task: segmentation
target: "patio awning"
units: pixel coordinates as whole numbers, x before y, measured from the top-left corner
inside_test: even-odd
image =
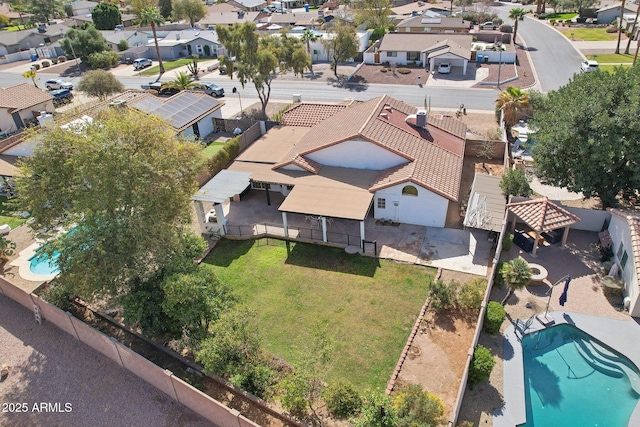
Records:
[[[506,200],[499,185],[501,177],[476,173],[474,179],[464,221],[464,226],[491,231],[500,232],[505,214]]]
[[[547,197],[539,199],[531,200],[507,204],[507,207],[510,211],[534,230],[540,233],[554,230],[566,227],[581,221],[580,218],[552,202]]]
[[[325,185],[319,183],[305,183],[297,184],[279,207],[279,211],[283,212],[304,214],[363,221],[366,217],[374,195],[367,190],[355,187]]]
[[[202,187],[191,199],[195,201],[217,203],[222,203],[232,197],[240,194],[250,186],[250,179],[251,173],[247,172],[238,171],[222,170]]]

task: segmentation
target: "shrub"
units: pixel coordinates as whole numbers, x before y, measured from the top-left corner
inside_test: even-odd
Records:
[[[117,47],[119,52],[125,51],[129,49],[129,45],[127,41],[128,40],[123,39],[118,42]]]
[[[398,67],[397,72],[404,75],[411,73],[411,70],[407,68],[399,68]]]
[[[458,303],[461,308],[472,309],[476,309],[480,307],[482,303],[486,289],[487,281],[481,278],[477,278],[466,282],[461,286],[458,298]]]
[[[554,26],[556,25],[556,21],[555,19],[552,19],[550,20],[549,21],[552,26]]]
[[[606,28],[606,33],[617,33],[618,31],[618,30],[617,26],[610,26]]]
[[[499,30],[503,33],[512,33],[513,31],[513,27],[509,24],[502,24],[499,28]]]
[[[51,61],[53,65],[59,64],[57,63],[59,62],[57,58],[52,58]]]
[[[119,62],[120,57],[118,53],[114,51],[105,51],[101,52],[95,52],[89,55],[89,63],[93,69],[101,69],[108,68],[115,65]]]
[[[433,426],[440,425],[444,411],[444,405],[441,399],[437,395],[424,391],[420,385],[416,384],[412,384],[407,387],[403,388],[395,398],[393,403],[393,407],[396,411],[400,421],[399,425],[403,427],[418,426]]]
[[[65,56],[61,55],[62,56],[58,56],[58,61],[61,62],[61,63],[66,61],[68,59]]]
[[[505,318],[506,314],[503,306],[499,303],[495,301],[490,301],[487,308],[485,315],[484,327],[485,331],[491,334],[495,334],[498,333]]]
[[[262,399],[268,399],[271,395],[277,374],[271,367],[264,364],[249,364],[243,371],[231,376],[230,382],[234,385]]]
[[[348,383],[340,381],[329,385],[323,392],[323,398],[330,413],[337,418],[346,418],[359,413],[362,405],[362,398],[354,387]]]
[[[505,262],[501,261],[499,261],[496,267],[494,279],[494,285],[495,285],[501,288],[504,286],[504,277],[503,273],[505,264]]]
[[[385,68],[382,68],[379,70],[383,73],[387,73],[388,71],[389,70]]]
[[[431,299],[430,305],[439,310],[447,309],[452,307],[454,303],[454,292],[452,286],[451,286],[440,279],[431,283],[429,289],[429,295]]]
[[[470,388],[473,388],[473,386],[482,382],[487,379],[488,379],[495,364],[495,360],[488,349],[482,345],[478,345],[475,349],[473,359],[470,366],[468,383]]]
[[[46,68],[50,67],[51,63],[48,61],[42,61],[41,66],[42,64],[42,68]]]
[[[39,296],[46,301],[56,306],[64,311],[70,311],[74,305],[72,299],[72,295],[70,291],[64,286],[60,284],[49,284],[45,290]]]
[[[40,64],[33,64],[33,67],[37,70],[39,70],[41,68]]]
[[[524,171],[521,169],[509,169],[502,177],[499,185],[503,193],[507,198],[511,195],[525,197],[531,195],[532,191]]]
[[[514,236],[512,233],[508,232],[504,235],[502,243],[502,251],[507,252],[511,249]]]

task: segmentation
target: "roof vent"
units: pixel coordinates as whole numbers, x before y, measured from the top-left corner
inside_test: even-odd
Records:
[[[384,110],[389,112],[391,113],[393,112],[393,108],[390,106],[386,106],[385,105]]]
[[[380,116],[381,117],[385,119],[388,119],[388,114],[386,113],[381,113]]]
[[[426,110],[418,110],[416,117],[416,126],[422,128],[424,128],[427,124],[427,114]]]

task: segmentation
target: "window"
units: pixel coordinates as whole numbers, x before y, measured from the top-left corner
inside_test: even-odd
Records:
[[[414,197],[418,196],[418,192],[417,188],[411,185],[406,185],[402,190],[402,195],[405,196],[414,196]]]
[[[626,265],[628,258],[628,254],[624,247],[624,246],[623,242],[620,242],[620,245],[616,254],[620,264],[621,269],[624,269]]]
[[[291,185],[287,185],[287,187],[286,187],[288,191],[294,190],[293,189],[293,187],[295,186]]]
[[[387,52],[386,56],[389,57],[397,57],[397,51],[387,51]]]
[[[420,54],[420,52],[408,52],[407,55],[407,60],[410,61],[415,61],[419,60]]]
[[[321,53],[321,51],[316,49],[313,50],[313,55],[320,55]]]
[[[253,180],[251,185],[253,189],[266,189],[267,184],[263,182],[255,182]]]
[[[619,260],[621,259],[624,252],[624,246],[623,242],[620,242],[620,245],[617,252],[617,257]]]
[[[386,199],[382,198],[378,198],[377,201],[377,205],[378,209],[386,209]]]

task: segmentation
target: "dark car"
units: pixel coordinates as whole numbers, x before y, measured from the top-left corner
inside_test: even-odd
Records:
[[[69,89],[59,89],[57,90],[53,90],[49,92],[53,97],[53,102],[54,106],[58,106],[66,104],[71,102],[73,95]]]

